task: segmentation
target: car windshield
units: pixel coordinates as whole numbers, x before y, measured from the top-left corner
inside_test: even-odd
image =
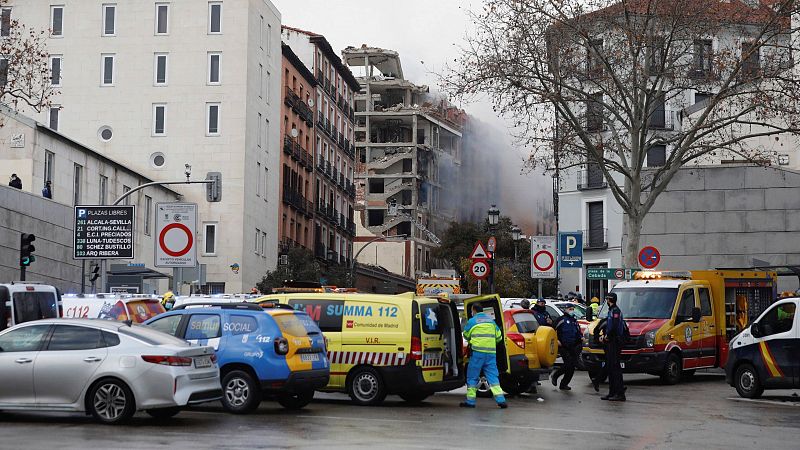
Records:
[[[171,345],[185,347],[192,346],[188,342],[165,333],[161,332],[149,327],[142,325],[132,324],[130,327],[126,326],[121,326],[118,331],[122,334],[132,337],[150,345]]]
[[[678,292],[678,288],[662,288],[641,287],[637,288],[620,288],[612,290],[617,296],[617,304],[625,318],[636,318],[667,319],[671,317],[674,307]]]
[[[513,318],[519,332],[522,333],[534,333],[537,329],[539,325],[533,314],[529,312],[518,312],[513,314]]]
[[[13,293],[15,323],[21,323],[35,320],[58,317],[58,307],[55,293],[50,292],[32,291],[27,291],[23,292],[17,292]]]

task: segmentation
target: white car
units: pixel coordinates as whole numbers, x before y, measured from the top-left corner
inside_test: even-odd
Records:
[[[172,417],[187,405],[221,399],[219,371],[213,346],[191,346],[188,342],[143,326],[97,319],[46,319],[21,324],[0,332],[0,410],[87,412],[100,422],[112,424],[127,421],[136,411],[143,410],[155,418]]]

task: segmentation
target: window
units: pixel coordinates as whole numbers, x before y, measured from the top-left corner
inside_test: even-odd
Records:
[[[166,118],[166,105],[162,104],[153,104],[153,125],[152,132],[154,136],[162,136],[166,135],[166,130],[165,126]]]
[[[221,53],[208,53],[208,84],[212,84],[215,85],[220,84],[221,80],[220,79]]]
[[[42,344],[45,336],[50,329],[50,325],[34,325],[16,329],[0,336],[0,349],[3,352],[25,352],[38,351]]]
[[[152,202],[152,198],[146,195],[145,194],[144,228],[144,234],[149,236],[151,233],[151,223],[152,207],[153,209]]]
[[[5,37],[10,36],[11,18],[12,8],[0,8],[0,36]]]
[[[259,242],[261,234],[260,230],[257,227],[255,230],[254,252],[254,254],[259,254],[260,247],[260,243]]]
[[[264,45],[264,17],[260,15],[259,30],[259,41],[260,47],[263,51]]]
[[[59,122],[60,110],[60,106],[54,105],[49,108],[49,127],[53,130],[58,130]]]
[[[538,322],[533,314],[529,312],[520,312],[513,314],[513,318],[519,332],[522,333],[535,333],[539,326]]]
[[[169,4],[165,3],[157,3],[156,6],[155,30],[155,34],[159,35],[163,35],[168,34],[169,30]]]
[[[268,181],[269,169],[265,165],[264,170],[264,177],[263,179],[264,183],[263,196],[264,201],[267,201],[268,197],[268,188],[269,184]]]
[[[116,4],[106,4],[102,6],[103,10],[103,36],[114,36],[115,34]]]
[[[266,251],[267,233],[263,231],[262,230],[261,237],[261,253],[262,257],[266,257]]]
[[[131,204],[131,195],[124,197],[123,204],[127,206]],[[132,190],[129,186],[123,185],[122,194],[126,194]]]
[[[601,56],[603,48],[603,39],[591,39],[587,47],[587,76],[594,77],[601,76],[603,73],[603,62]]]
[[[650,108],[651,110],[648,120],[648,128],[662,129],[666,128],[667,123],[666,120],[667,117],[665,105],[665,92],[657,92],[651,102]]]
[[[303,311],[307,313],[317,324],[322,332],[342,332],[342,323],[344,304],[344,300],[314,300],[290,299],[288,303],[296,310]],[[398,315],[402,312],[398,310]]]
[[[208,136],[215,135],[220,135],[220,103],[207,103],[207,125],[206,132]]]
[[[82,171],[83,167],[78,164],[74,164],[73,195],[73,205],[80,205],[81,203]]]
[[[100,330],[92,328],[78,326],[56,325],[47,347],[48,351],[84,350],[102,348],[106,346]]]
[[[164,53],[156,53],[154,63],[154,85],[159,86],[166,86],[168,82],[168,55]]]
[[[217,223],[204,223],[204,249],[203,253],[206,255],[214,255],[216,252],[216,239]]]
[[[267,54],[270,54],[271,48],[270,49],[272,33],[272,28],[271,24],[267,24],[266,39],[266,44]]]
[[[703,75],[710,74],[712,66],[712,40],[699,39],[693,41],[693,69],[696,75]]]
[[[425,334],[441,334],[441,330],[439,318],[437,312],[439,308],[438,304],[434,303],[430,304],[421,305],[420,310],[420,316],[422,324],[422,329]],[[394,307],[389,307],[391,314],[393,311]]]
[[[9,64],[8,59],[4,58],[0,58],[0,86],[5,86],[8,81],[8,74]]]
[[[261,148],[262,146],[262,119],[263,117],[261,113],[258,113],[257,126],[257,147]]]
[[[178,314],[169,316],[156,320],[151,323],[146,325],[158,331],[169,334],[175,336],[183,315]]]
[[[270,99],[270,97],[269,82],[271,78],[271,73],[267,70],[266,75],[266,76],[264,80],[264,85],[263,89],[264,93],[264,99],[265,97],[267,103],[269,103]]]
[[[253,333],[258,330],[258,325],[256,319],[250,316],[232,315],[231,314],[230,319],[225,328],[230,331],[232,335],[239,335]]]
[[[694,97],[694,104],[697,104],[707,100],[714,96],[710,93],[695,92]]]
[[[265,84],[263,75],[264,73],[262,64],[259,64],[259,78],[260,82],[259,93],[259,98],[263,98],[264,96]]]
[[[603,96],[602,91],[591,95],[586,104],[586,127],[587,131],[602,131],[604,126],[603,113]]]
[[[52,55],[50,58],[50,79],[52,87],[60,87],[62,78],[62,65],[63,57],[60,55]]]
[[[99,205],[105,205],[107,201],[108,181],[108,177],[100,174],[99,183]]]
[[[605,247],[604,212],[604,205],[602,201],[598,202],[591,202],[587,204],[588,228],[588,235],[584,237],[587,241],[584,247],[591,248],[601,248]]]
[[[701,316],[712,316],[713,312],[708,288],[698,288],[698,293],[700,302]]]
[[[63,37],[63,22],[64,6],[51,6],[51,37]]]
[[[261,197],[261,166],[262,166],[260,162],[257,162],[257,175],[258,179],[256,193],[257,197]]]
[[[760,71],[760,49],[755,42],[743,42],[741,47],[742,63],[741,74],[745,77],[751,77],[759,75]]]
[[[665,38],[658,36],[650,39],[647,51],[647,56],[648,62],[647,66],[649,74],[656,75],[661,72],[662,68],[667,65],[667,61],[664,61],[665,51]]]
[[[666,145],[652,145],[647,151],[647,167],[663,167],[666,163]]]
[[[761,331],[762,336],[767,336],[792,331],[796,307],[795,303],[781,303],[771,309],[758,321]]]
[[[213,34],[217,34],[222,32],[222,2],[209,2],[209,33]]]
[[[54,153],[46,150],[45,153],[44,168],[44,172],[43,177],[45,182],[53,180],[54,168],[54,161],[55,157]]]
[[[692,312],[695,307],[695,297],[693,288],[689,288],[683,292],[681,300],[676,316],[676,322],[681,321],[688,321],[692,316]]]
[[[209,339],[221,337],[220,316],[215,314],[193,314],[190,318],[186,331],[185,338],[187,340]]]
[[[14,318],[16,323],[20,323],[35,320],[58,317],[59,313],[58,301],[53,293],[47,292],[39,292],[24,291],[20,292],[16,292],[12,294],[13,302]]]
[[[105,86],[110,86],[114,84],[114,69],[115,55],[111,54],[105,54],[101,56],[102,62],[102,75],[101,84]]]

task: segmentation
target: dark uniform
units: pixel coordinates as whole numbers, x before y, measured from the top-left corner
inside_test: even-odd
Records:
[[[574,374],[582,346],[580,326],[576,319],[570,314],[564,314],[557,319],[555,323],[555,327],[560,345],[559,352],[564,363],[551,374],[551,382],[555,386],[560,376],[564,375],[559,388],[563,390],[570,390],[569,384]]]
[[[549,314],[546,310],[545,306],[537,304],[536,303],[531,310],[535,318],[540,326],[551,326],[552,320]]]
[[[606,358],[606,368],[608,372],[609,382],[609,394],[603,398],[609,400],[625,401],[625,388],[623,382],[623,376],[620,364],[620,358],[624,335],[623,315],[615,301],[613,305],[609,304],[609,309],[605,326],[606,344],[605,350]]]

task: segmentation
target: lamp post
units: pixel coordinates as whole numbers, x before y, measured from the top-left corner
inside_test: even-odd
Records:
[[[489,228],[490,233],[494,231],[499,222],[500,215],[500,211],[493,203],[487,212]],[[489,278],[489,291],[492,295],[495,293],[494,276],[494,259],[495,261],[494,251],[490,251],[489,254],[490,269]]]
[[[514,261],[516,265],[518,258],[518,242],[521,238],[521,228],[516,225],[512,225],[511,230],[512,238],[514,242]]]

